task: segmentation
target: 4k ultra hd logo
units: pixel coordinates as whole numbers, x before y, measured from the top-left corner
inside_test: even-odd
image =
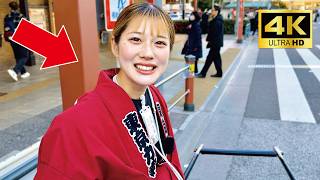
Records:
[[[259,48],[312,48],[312,10],[259,10]]]

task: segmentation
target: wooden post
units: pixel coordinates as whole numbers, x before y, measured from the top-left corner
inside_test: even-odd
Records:
[[[189,93],[185,96],[184,111],[194,111],[195,108],[194,107],[193,99],[194,85],[194,78],[195,60],[195,56],[191,55],[187,55],[186,57],[185,55],[185,60],[187,65],[189,65],[189,69],[185,82],[185,90],[188,91],[189,89]]]
[[[64,110],[73,105],[76,99],[84,93],[94,88],[97,80],[99,67],[100,67],[99,58],[99,46],[97,33],[96,10],[96,6],[95,1],[81,0],[72,0],[64,1],[61,0],[57,1],[53,1],[53,5],[55,16],[55,20],[56,30],[59,31],[64,24],[68,34],[78,58],[79,62],[59,67],[60,75],[60,80],[63,104],[63,108]]]
[[[237,21],[236,19],[237,27],[237,43],[242,43],[243,39],[243,23],[244,13],[243,0],[238,0],[237,3]]]

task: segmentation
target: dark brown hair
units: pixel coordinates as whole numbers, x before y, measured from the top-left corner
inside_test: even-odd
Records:
[[[158,7],[152,4],[146,3],[133,3],[122,10],[116,22],[115,27],[113,30],[112,34],[114,38],[115,43],[119,43],[121,35],[126,29],[131,20],[138,16],[154,18],[155,19],[160,19],[167,27],[169,33],[170,47],[171,50],[174,42],[175,34],[174,25],[172,21],[168,15],[162,10]]]
[[[9,3],[9,7],[13,10],[17,10],[18,8],[19,7],[17,2],[16,1],[12,1]]]

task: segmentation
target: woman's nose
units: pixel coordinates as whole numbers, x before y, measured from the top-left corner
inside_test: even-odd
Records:
[[[152,46],[152,43],[144,43],[143,47],[140,51],[140,56],[141,58],[145,58],[145,59],[149,60],[154,58],[154,54]]]

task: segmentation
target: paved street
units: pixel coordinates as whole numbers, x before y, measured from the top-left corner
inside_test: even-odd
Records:
[[[215,98],[214,92],[208,102],[198,114],[198,119],[205,123],[202,134],[198,139],[198,144],[203,144],[207,147],[214,148],[260,150],[272,150],[273,146],[278,146],[284,153],[284,157],[296,179],[317,180],[320,176],[320,149],[319,142],[320,128],[318,124],[320,119],[320,50],[319,23],[314,25],[313,49],[257,49],[257,39],[252,40],[238,61],[239,67],[233,71],[230,79],[226,81],[223,91]],[[189,178],[194,180],[211,178],[215,179],[242,180],[253,179],[265,180],[274,179],[289,179],[278,158],[239,157],[202,155],[198,160]]]

